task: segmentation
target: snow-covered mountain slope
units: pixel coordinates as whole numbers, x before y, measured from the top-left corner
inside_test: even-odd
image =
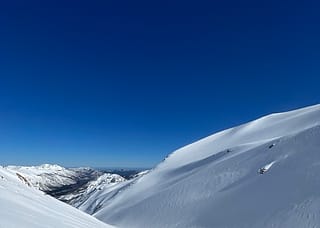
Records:
[[[135,177],[129,180],[127,180],[118,175],[114,174],[106,174],[100,178],[96,181],[91,182],[90,186],[87,189],[81,196],[81,198],[77,198],[77,201],[72,205],[89,214],[93,214],[108,205],[110,201],[112,201],[118,194],[126,189],[136,182],[141,176],[145,175],[149,171],[144,171],[135,175]]]
[[[98,195],[102,189],[113,188],[119,183],[126,181],[126,179],[117,174],[106,173],[89,168],[65,168],[58,165],[45,164],[38,166],[8,166],[3,168],[14,174],[17,173],[21,179],[23,179],[25,184],[40,190],[52,196],[77,208],[83,208],[83,211],[92,214],[93,212],[86,208],[87,203],[87,199],[91,197],[91,195]]]
[[[104,173],[95,180],[89,182],[82,188],[78,191],[69,194],[63,195],[58,198],[61,200],[65,202],[67,202],[71,205],[78,208],[82,208],[82,210],[90,214],[94,213],[88,208],[86,208],[87,202],[87,201],[92,195],[96,195],[103,190],[105,191],[108,187],[110,189],[116,186],[120,183],[122,182],[126,182],[126,179],[117,174]],[[92,197],[96,199],[98,197]]]
[[[240,126],[220,132],[176,151],[149,173],[135,180],[132,184],[121,190],[116,192],[116,196],[107,201],[103,206],[96,204],[94,216],[108,223],[130,228],[157,227],[212,227],[227,228],[274,227],[283,228],[320,227],[320,215],[319,211],[320,199],[320,178],[318,174],[320,167],[320,105],[317,105],[289,112],[270,115]],[[95,199],[88,199],[95,204]]]
[[[61,227],[66,228],[90,228],[92,227],[97,228],[112,227],[74,208],[51,197],[36,189],[31,187],[31,185],[26,178],[19,174],[2,167],[0,167],[0,228],[45,228],[43,227],[51,228]]]
[[[15,173],[19,173],[25,177],[33,187],[35,187],[43,191],[48,191],[53,188],[56,188],[61,186],[75,184],[78,176],[77,172],[62,167],[57,165],[44,164],[39,166],[8,166],[4,168]]]
[[[77,196],[84,192],[91,181],[95,181],[99,176],[103,175],[103,172],[97,171],[93,169],[89,168],[69,168],[69,169],[56,165],[45,164],[38,166],[8,166],[4,168],[13,173],[17,173],[27,180],[26,181],[29,185],[46,193],[60,200],[68,203],[72,205],[74,200],[76,200]]]

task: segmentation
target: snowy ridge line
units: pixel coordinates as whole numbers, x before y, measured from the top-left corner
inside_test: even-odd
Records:
[[[298,116],[303,115],[304,115],[309,112],[320,109],[320,104],[316,104],[316,105],[296,110],[292,110],[287,112],[278,112],[269,114],[265,116],[263,116],[255,120],[242,124],[238,126],[227,129],[214,133],[211,135],[199,140],[195,142],[180,148],[172,153],[171,154],[171,155],[178,151],[188,148],[192,147],[196,144],[205,143],[206,141],[211,139],[228,133],[231,131],[235,131],[240,130],[254,124],[257,124],[262,121],[275,117],[280,117],[284,115],[288,115],[288,117],[280,118],[281,122],[285,119],[291,119]],[[317,125],[320,125],[320,121],[318,121]],[[268,140],[270,139],[265,139],[262,141]],[[293,114],[292,115],[292,116],[289,115]]]
[[[226,228],[288,228],[317,227],[320,222],[320,216],[315,206],[320,202],[320,194],[317,190],[320,186],[320,180],[317,171],[320,167],[320,104],[289,112],[269,115],[243,125],[220,132],[177,150],[142,178],[137,179],[131,186],[118,193],[116,197],[107,198],[113,193],[107,190],[99,195],[109,199],[94,215],[103,221],[125,228],[157,228],[168,227],[187,228],[196,227],[209,228],[213,227]],[[87,200],[94,202],[102,197]],[[94,203],[90,205],[94,208]]]
[[[208,146],[215,147],[216,153],[229,147],[249,143],[254,143],[257,141],[262,141],[281,137],[290,134],[294,134],[320,124],[319,115],[320,117],[320,104],[300,109],[282,113],[276,113],[265,116],[253,121],[228,129],[216,133],[179,149],[170,154],[166,160],[170,160],[180,153],[177,157],[176,163],[184,164],[186,158],[194,158],[180,155],[189,150],[192,150],[198,146],[210,148]],[[231,141],[227,139],[231,137]],[[198,156],[202,156],[200,152]],[[202,155],[206,157],[206,154]]]

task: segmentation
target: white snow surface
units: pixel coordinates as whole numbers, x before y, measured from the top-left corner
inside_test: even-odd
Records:
[[[135,228],[164,228],[168,227],[195,228],[252,228],[260,227],[271,228],[283,228],[320,227],[320,177],[318,173],[320,166],[320,105],[317,105],[284,113],[273,114],[234,128],[220,132],[178,150],[173,153],[150,172],[130,182],[121,183],[114,188],[100,191],[98,196],[93,195],[85,209],[90,209],[94,216],[110,224],[114,224],[120,227]],[[269,170],[262,175],[258,174],[258,170],[263,167]]]
[[[0,228],[55,228],[59,227],[64,228],[103,228],[112,227],[96,219],[85,213],[55,199],[34,188],[27,186],[25,177],[19,173],[18,174],[12,170],[8,170],[8,168],[0,167]]]
[[[103,185],[117,184],[117,183],[125,181],[126,179],[117,174],[114,174],[106,173],[102,175],[96,180],[91,182],[90,183],[88,186],[88,190],[92,191],[93,190],[98,189],[103,187]]]
[[[99,193],[105,193],[106,189],[112,189],[119,184],[127,181],[126,179],[119,175],[118,174],[104,173],[104,174],[97,178],[96,180],[92,181],[87,184],[85,189],[75,195],[73,193],[62,196],[60,199],[69,200],[71,200],[71,205],[82,210],[86,212],[86,213],[93,214],[95,209],[98,207],[96,206],[92,207],[93,202],[87,202],[88,199],[95,199],[95,201],[98,201],[98,197]]]
[[[44,164],[39,166],[10,166],[4,167],[9,171],[13,173],[18,173],[24,176],[29,183],[34,187],[43,191],[48,190],[53,187],[58,187],[66,185],[74,184],[76,183],[75,179],[78,175],[75,170],[67,169],[58,165]]]
[[[96,180],[91,182],[86,190],[77,201],[77,202],[72,205],[87,213],[92,215],[109,204],[109,202],[113,200],[120,193],[133,184],[137,180],[142,176],[149,172],[146,170],[136,174],[135,178],[131,179],[132,180],[127,180],[120,176],[116,174],[105,174]],[[113,179],[116,181],[111,181]]]

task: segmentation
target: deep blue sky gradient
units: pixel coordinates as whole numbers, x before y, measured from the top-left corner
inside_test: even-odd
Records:
[[[283,111],[318,103],[320,99],[320,23],[319,4],[311,1],[161,1],[113,1],[2,1],[0,8],[0,144],[1,164],[17,164],[26,165],[46,163],[56,163],[67,166],[96,166],[149,167],[161,161],[164,156],[176,149],[217,131],[243,123],[269,113]]]

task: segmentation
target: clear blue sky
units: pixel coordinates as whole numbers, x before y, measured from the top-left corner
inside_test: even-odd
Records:
[[[0,7],[0,144],[1,164],[25,164],[56,163],[67,166],[130,166],[149,167],[161,161],[164,156],[176,149],[217,131],[237,125],[269,113],[288,110],[317,103],[320,99],[320,9],[316,1],[238,1],[234,0],[218,1],[136,1],[128,0],[88,1],[2,1]]]

